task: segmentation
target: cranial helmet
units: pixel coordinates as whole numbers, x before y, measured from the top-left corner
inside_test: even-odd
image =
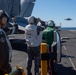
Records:
[[[49,22],[48,20],[48,26],[55,26],[55,25],[54,21],[50,20]]]
[[[30,16],[28,19],[28,23],[34,23],[35,16],[34,18],[34,16]]]
[[[0,11],[0,22],[4,16],[5,17],[7,18],[7,23],[9,21],[9,17],[7,13],[5,11],[1,10]]]

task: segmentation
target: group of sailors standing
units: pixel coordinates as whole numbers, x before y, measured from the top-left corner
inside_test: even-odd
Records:
[[[47,24],[39,18],[35,18],[34,16],[30,16],[28,19],[28,25],[26,25],[25,30],[25,38],[27,46],[27,54],[28,58],[27,62],[27,66],[26,71],[27,69],[27,75],[32,75],[31,69],[32,65],[32,60],[34,60],[35,68],[34,67],[35,73],[35,75],[39,75],[39,71],[40,59],[40,45],[42,42],[42,41],[46,43],[50,46],[51,45],[53,40],[49,41],[51,40],[48,38],[47,40],[47,35],[45,33],[49,28],[52,32],[54,29],[55,24],[54,21],[50,20],[50,22],[49,20]],[[0,51],[1,49],[0,56],[0,75],[9,74],[12,70],[11,65],[10,67],[10,63],[12,58],[12,49],[9,39],[7,38],[6,31],[8,32],[9,29],[5,29],[6,24],[9,22],[9,18],[5,11],[1,10],[0,11]],[[16,25],[15,23],[13,29],[17,30],[14,28],[15,26],[18,30],[17,24]],[[53,39],[53,34],[51,35],[50,36],[50,32],[48,37],[52,37],[51,39]]]

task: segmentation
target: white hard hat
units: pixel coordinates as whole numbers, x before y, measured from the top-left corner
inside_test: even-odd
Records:
[[[28,23],[34,23],[34,16],[30,16],[28,19]]]
[[[48,20],[48,26],[54,26],[54,21],[50,20],[49,22]]]

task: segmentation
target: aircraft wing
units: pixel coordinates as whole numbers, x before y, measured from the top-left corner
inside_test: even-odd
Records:
[[[18,28],[19,30],[24,31],[25,30],[25,27],[23,27],[23,25],[26,25],[24,23],[18,23]],[[13,23],[10,22],[10,23],[13,26]],[[22,25],[22,26],[21,26]]]
[[[18,30],[23,31],[25,30],[25,27],[28,23],[27,19],[23,17],[15,17],[15,23],[19,24],[18,25]],[[10,24],[13,25],[12,19],[10,17]],[[8,25],[8,27],[9,27],[9,26]]]

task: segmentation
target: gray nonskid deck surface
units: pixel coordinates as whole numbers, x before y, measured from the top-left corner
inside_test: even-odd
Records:
[[[27,59],[27,53],[22,51],[14,50],[12,52],[12,60],[11,65],[13,70],[16,66],[22,67],[26,73],[27,71],[26,72]],[[33,75],[34,73],[34,63],[33,61],[33,66],[31,72],[32,70]]]
[[[56,66],[55,64],[55,67],[57,71],[57,75],[76,75],[76,31],[68,31],[62,30],[64,31],[60,31],[61,38],[62,37],[68,37],[71,39],[65,39],[66,42],[62,44],[62,60],[60,64],[59,62]],[[26,67],[27,63],[26,65],[27,59],[27,53],[23,51],[13,50],[12,53],[12,60],[11,65],[14,70],[14,67],[17,65],[23,67],[26,72]],[[34,73],[33,69],[34,67],[34,63],[32,69],[33,75]],[[15,36],[18,37],[18,36],[19,35]],[[22,37],[22,34],[21,35]]]
[[[26,45],[25,45],[25,48],[23,48],[22,44],[19,45],[18,42],[16,46],[16,43],[13,43],[13,47],[15,45],[15,48],[17,46],[18,47],[19,46],[20,49],[22,50],[18,50],[18,48],[16,48],[17,50],[14,50],[14,49],[12,50],[12,62],[11,62],[11,65],[13,70],[16,66],[22,67],[26,73],[26,65],[27,65],[27,53],[26,53],[27,51],[26,51],[27,49],[26,49]],[[18,40],[19,39],[23,40],[25,37],[24,37],[25,35],[24,34],[13,34],[13,35],[9,35],[9,38],[11,40],[11,39],[17,39]],[[33,69],[34,69],[34,62],[33,62],[33,66],[31,71],[33,72],[34,75],[34,70]],[[21,48],[22,48],[22,49]]]
[[[64,30],[60,32],[61,37],[69,37],[69,39],[64,39],[66,42],[62,44],[62,59],[61,64],[60,62],[57,66],[58,70],[58,75],[76,75],[76,31],[69,31],[65,30],[67,31]]]

